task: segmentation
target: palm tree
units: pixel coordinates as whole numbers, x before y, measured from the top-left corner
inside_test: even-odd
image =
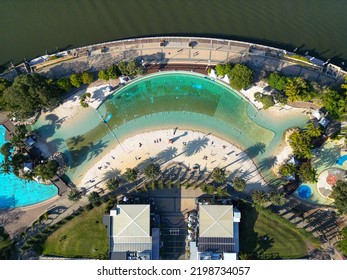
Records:
[[[322,134],[322,130],[320,126],[315,126],[313,122],[309,122],[306,126],[305,129],[305,133],[310,137],[318,137]]]
[[[229,195],[227,191],[228,190],[226,190],[223,188],[217,188],[216,194],[219,196],[223,197],[224,196],[228,196]]]
[[[114,190],[116,190],[119,186],[119,180],[116,178],[110,178],[106,183],[107,188],[111,191]]]
[[[7,161],[3,161],[0,165],[0,173],[9,174],[11,173],[11,166],[9,162]]]
[[[154,163],[150,164],[145,168],[144,173],[147,179],[152,180],[156,179],[160,173],[160,166],[157,164],[152,164]]]
[[[138,170],[135,168],[127,168],[125,173],[124,174],[124,178],[129,182],[133,182],[137,179],[138,175]]]
[[[289,164],[285,164],[281,166],[279,170],[282,175],[285,176],[290,176],[294,174],[295,174],[296,170],[296,166],[293,164],[287,163]]]
[[[81,199],[82,195],[81,197],[81,193],[80,191],[76,189],[72,189],[68,194],[68,199],[73,202],[77,202]]]
[[[269,196],[269,200],[273,205],[278,206],[283,206],[286,202],[287,201],[285,195],[282,193],[275,191],[271,192],[270,192]]]
[[[212,195],[215,191],[215,187],[214,187],[211,185],[205,183],[201,188],[201,189],[204,193]]]
[[[291,146],[295,155],[299,158],[311,159],[313,156],[313,154],[311,150],[312,144],[311,146],[310,138],[305,134],[297,130],[292,133],[289,137],[290,146]]]
[[[90,193],[88,197],[88,201],[93,205],[97,205],[98,204],[100,200],[100,196],[99,193],[98,193],[94,191]]]
[[[313,167],[309,161],[305,162],[303,162],[299,168],[298,173],[299,179],[303,182],[317,182],[317,172],[314,167]]]
[[[258,206],[263,206],[268,200],[267,196],[265,192],[261,190],[254,190],[251,195],[252,197],[253,203]]]
[[[233,182],[233,186],[235,190],[239,192],[243,192],[245,189],[246,185],[246,181],[240,177],[235,177],[234,181]]]
[[[225,170],[217,167],[215,168],[214,169],[212,173],[212,178],[215,182],[220,183],[224,183],[226,179],[226,177]]]

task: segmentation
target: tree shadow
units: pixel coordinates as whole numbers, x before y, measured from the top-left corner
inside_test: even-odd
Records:
[[[252,159],[259,155],[264,153],[266,149],[266,145],[265,144],[261,142],[257,142],[256,144],[244,150],[245,153]]]
[[[102,153],[102,152],[107,146],[108,141],[102,142],[104,141],[100,140],[95,144],[92,142],[88,143],[89,145],[90,152],[89,153],[89,159],[93,159],[91,158],[96,157]]]
[[[173,159],[177,156],[177,151],[178,151],[176,147],[168,147],[168,148],[160,152],[156,155],[157,159],[157,161],[159,164],[163,164]]]
[[[52,124],[56,123],[59,119],[59,117],[55,114],[49,114],[45,116],[45,120],[50,121],[51,125]]]
[[[330,167],[336,164],[336,160],[340,157],[341,150],[339,146],[334,146],[330,148],[324,148],[324,150],[320,150],[319,154],[315,159],[314,164],[317,166],[323,166]]]
[[[259,165],[258,166],[258,167],[261,172],[267,170],[271,169],[272,168],[276,165],[277,161],[277,157],[275,156],[271,156],[269,157],[264,159],[260,161]]]
[[[80,143],[84,141],[84,137],[82,135],[78,135],[78,136],[71,137],[69,140],[69,142],[72,144],[70,145],[76,146]]]
[[[111,178],[119,177],[121,175],[121,171],[120,170],[116,168],[111,168],[113,169],[109,170],[103,174],[103,179],[101,180],[107,180]]]
[[[188,157],[189,157],[200,152],[205,148],[207,147],[209,139],[205,137],[203,138],[199,137],[198,139],[191,141],[189,141],[183,150],[183,154]]]
[[[257,239],[257,247],[256,254],[262,256],[260,255],[266,254],[267,251],[272,248],[274,243],[274,239],[269,237],[268,234],[264,234],[266,235],[260,236]]]

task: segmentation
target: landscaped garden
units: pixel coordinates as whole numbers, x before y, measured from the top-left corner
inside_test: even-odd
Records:
[[[307,244],[306,246],[307,235],[290,223],[282,218],[276,214],[272,213],[267,209],[261,209],[253,207],[247,204],[242,204],[239,208],[242,214],[242,217],[240,225],[240,258],[261,259],[293,259],[304,258],[307,254]]]
[[[107,230],[102,220],[107,204],[103,204],[100,206],[92,209],[81,214],[70,221],[51,234],[43,245],[42,255],[50,255],[66,257],[89,258],[101,258],[103,259],[108,258],[108,241]]]

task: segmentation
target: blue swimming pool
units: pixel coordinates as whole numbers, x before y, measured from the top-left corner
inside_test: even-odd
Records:
[[[343,165],[346,160],[347,162],[347,155],[343,155],[345,156],[341,156],[336,162],[336,164],[340,165],[341,167]]]
[[[4,209],[22,207],[36,204],[44,201],[53,197],[58,194],[58,189],[53,185],[44,185],[40,184],[35,181],[26,181],[19,178],[13,174],[4,174],[0,172],[0,209]],[[6,129],[0,124],[0,148],[5,142],[5,133]],[[0,162],[4,161],[3,160],[3,156],[4,155],[0,154]]]
[[[298,194],[300,198],[307,199],[311,196],[312,192],[310,187],[306,185],[301,185],[298,189]]]

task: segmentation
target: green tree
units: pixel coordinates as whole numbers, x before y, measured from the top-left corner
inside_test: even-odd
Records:
[[[98,205],[100,202],[100,196],[98,192],[92,191],[94,192],[91,192],[88,196],[88,201],[93,205]]]
[[[11,172],[11,165],[10,161],[6,160],[8,161],[5,160],[4,161],[0,163],[0,175],[1,173],[6,174],[10,174]]]
[[[70,81],[71,85],[77,88],[79,88],[81,86],[82,82],[82,75],[77,73],[73,74],[70,77]]]
[[[132,76],[139,75],[137,74],[141,74],[143,73],[141,64],[136,60],[131,60],[133,61],[129,61],[127,65],[127,73]]]
[[[347,257],[347,227],[345,227],[341,230],[340,234],[342,238],[340,240],[337,245],[337,249],[341,251],[345,257],[346,255]]]
[[[287,82],[284,91],[290,102],[299,101],[310,101],[316,94],[312,91],[311,90],[308,83],[301,77],[297,77],[293,78],[287,78]]]
[[[48,163],[38,165],[36,166],[34,171],[36,175],[41,177],[44,180],[49,180],[53,178],[55,176],[59,166],[56,160],[51,160],[47,162]]]
[[[135,168],[127,168],[123,176],[124,176],[125,179],[129,182],[133,182],[137,179],[138,175],[138,170]]]
[[[255,99],[256,100],[262,103],[265,110],[274,105],[275,105],[274,99],[272,95],[261,94],[260,92],[256,92],[254,95]]]
[[[112,65],[107,69],[107,73],[108,79],[114,79],[118,78],[120,74],[121,74],[119,69],[118,69],[117,65]]]
[[[127,66],[127,62],[123,61],[121,61],[118,65],[118,67],[120,71],[123,75],[127,75],[129,74],[128,71]]]
[[[65,77],[61,78],[56,81],[57,86],[63,90],[65,92],[66,92],[70,91],[73,87],[71,84],[70,79]]]
[[[80,99],[80,103],[83,108],[85,108],[89,107],[88,101],[89,102],[91,97],[91,93],[86,92],[86,93],[83,94]]]
[[[150,164],[144,169],[144,173],[147,179],[152,180],[156,179],[160,173],[160,166],[157,164],[152,164],[154,163]]]
[[[288,164],[284,164],[280,167],[279,172],[284,176],[293,176],[296,172],[296,166],[294,164],[286,163]]]
[[[82,73],[81,78],[82,83],[88,85],[92,83],[94,79],[93,75],[90,73],[86,71]]]
[[[284,90],[287,82],[287,78],[286,77],[275,72],[272,72],[267,79],[267,84],[268,82],[269,86],[275,89],[282,91]]]
[[[313,138],[314,137],[318,137],[322,134],[322,130],[320,126],[314,126],[316,125],[312,122],[310,122],[306,125],[305,130],[306,135]]]
[[[60,101],[60,95],[62,91],[55,83],[51,83],[50,80],[37,74],[31,75],[18,75],[11,86],[4,90],[3,94],[4,108],[14,114],[17,118],[24,119],[33,116],[37,112],[44,108],[47,109],[51,109],[58,105]]]
[[[119,183],[120,184],[118,179],[116,178],[110,178],[106,183],[107,188],[111,191],[115,190],[119,187]]]
[[[205,193],[210,195],[214,194],[214,193],[216,190],[217,189],[213,186],[205,183],[205,185],[204,183],[201,187],[201,191]]]
[[[303,182],[317,182],[317,173],[316,171],[309,161],[306,161],[301,164],[298,170],[298,175],[299,179]]]
[[[238,64],[234,66],[230,72],[230,85],[234,88],[238,90],[240,90],[249,86],[252,85],[253,81],[253,70],[249,68],[246,65]]]
[[[337,209],[340,214],[344,214],[347,213],[347,182],[340,180],[339,180],[333,188],[331,196],[334,200],[333,204]]]
[[[4,78],[0,78],[0,94],[4,92],[5,90],[11,86],[11,82],[8,80]]]
[[[233,186],[235,190],[239,192],[243,192],[245,190],[246,186],[246,182],[243,178],[239,177],[235,177],[233,182]]]
[[[286,198],[284,194],[276,191],[274,191],[269,193],[269,200],[273,205],[278,206],[282,206],[287,202]]]
[[[220,187],[218,188],[217,189],[216,194],[221,197],[224,197],[229,195],[226,189]]]
[[[300,133],[300,131],[296,130],[289,137],[289,141],[290,145],[292,148],[294,153],[298,158],[305,159],[309,159],[313,158],[313,154],[311,150],[312,147],[310,137],[304,133]]]
[[[328,88],[328,89],[323,90],[321,97],[323,107],[328,111],[330,116],[335,119],[341,119],[341,118],[347,111],[347,105],[346,107],[347,101],[347,94],[340,93],[336,91],[332,90]]]
[[[13,147],[12,143],[8,142],[7,142],[3,144],[0,149],[1,154],[3,155],[5,159],[8,159],[11,155],[11,151],[13,148]]]
[[[226,175],[225,170],[217,167],[213,169],[212,174],[211,176],[213,180],[217,183],[224,183],[226,179]]]
[[[217,64],[215,67],[215,71],[217,76],[223,76],[228,75],[229,77],[232,69],[232,65],[228,64]]]
[[[258,190],[253,191],[252,194],[251,194],[254,205],[259,206],[264,206],[264,204],[268,202],[268,198],[265,192],[263,191],[258,189]]]
[[[73,202],[78,202],[82,197],[81,192],[77,189],[72,189],[68,194],[68,199]]]
[[[98,78],[103,80],[108,81],[110,78],[108,74],[108,71],[106,70],[100,70],[98,74]]]

